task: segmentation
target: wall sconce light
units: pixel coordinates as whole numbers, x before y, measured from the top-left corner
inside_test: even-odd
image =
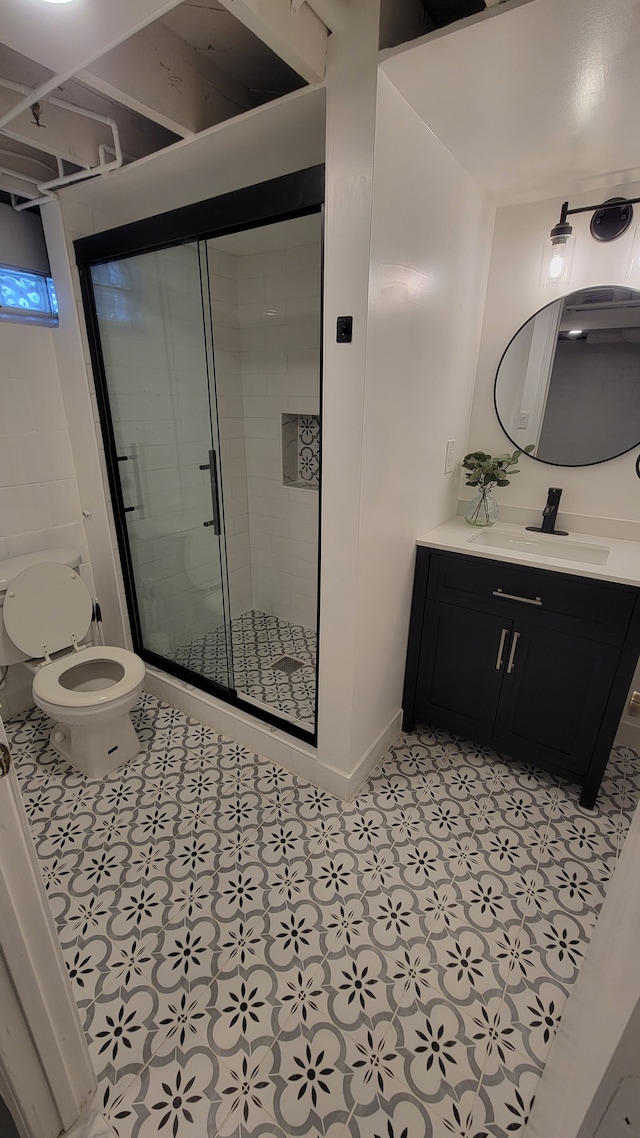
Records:
[[[632,205],[640,202],[640,198],[627,199],[621,198],[611,198],[599,205],[593,205],[569,209],[569,202],[563,202],[559,222],[552,228],[549,240],[550,244],[544,257],[540,284],[545,285],[563,284],[567,282],[570,274],[572,255],[572,226],[567,220],[568,216],[580,213],[591,212],[590,232],[594,239],[600,242],[609,242],[615,240],[627,231],[633,219]]]

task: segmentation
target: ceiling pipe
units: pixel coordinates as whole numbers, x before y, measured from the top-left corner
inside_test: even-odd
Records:
[[[65,110],[107,125],[115,136],[119,135],[117,123],[111,118],[89,110],[53,96],[48,96],[46,102]],[[24,85],[0,77],[0,86],[22,94],[26,93],[33,99],[29,104],[29,109],[33,106],[34,102],[38,102],[34,92]],[[115,147],[117,153],[119,150],[119,141]],[[0,132],[2,129],[2,124],[0,120]],[[13,113],[14,108],[8,113]]]
[[[291,0],[291,9],[295,14],[299,11],[303,3],[307,3],[330,31],[339,31],[344,25],[347,13],[346,0]]]
[[[20,204],[16,204],[16,193],[11,193],[11,199],[12,207],[16,212],[20,212],[28,208],[32,208],[37,205],[55,201],[54,195],[47,195],[39,196],[35,194],[30,198],[26,193],[19,196],[24,197],[29,197],[27,201]],[[26,175],[7,167],[0,166],[0,176],[3,175],[34,185],[39,192],[40,186],[37,179],[31,176]]]
[[[114,119],[77,106],[54,97],[49,97],[48,102],[65,110],[108,126],[113,136],[113,148],[109,148],[114,157],[111,161],[106,161],[107,148],[104,143],[98,145],[98,164],[93,167],[85,167],[71,174],[64,175],[62,160],[57,156],[58,176],[46,181],[38,181],[32,178],[23,179],[37,184],[38,190],[42,196],[13,207],[17,212],[55,200],[50,192],[72,183],[89,178],[103,175],[122,166],[124,159],[121,145],[118,125]],[[0,86],[20,92],[27,90],[25,86],[0,78]]]
[[[96,167],[84,168],[71,174],[57,177],[46,182],[39,182],[36,187],[43,196],[13,207],[18,212],[56,200],[52,192],[58,189],[75,182],[103,175],[122,166],[123,158],[117,126],[113,122],[114,147],[111,152],[116,154],[112,161],[105,161],[107,148],[104,144],[100,144],[99,149],[100,162]],[[100,116],[100,121],[105,121]]]
[[[51,167],[46,162],[28,155],[6,148],[0,146],[0,154],[12,158],[23,159],[34,165],[39,165],[49,172],[51,171]],[[25,175],[23,180],[28,180],[37,182],[38,178],[32,178]],[[64,172],[58,167],[60,173]]]

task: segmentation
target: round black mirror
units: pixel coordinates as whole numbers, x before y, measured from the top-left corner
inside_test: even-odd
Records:
[[[533,459],[560,466],[584,466],[610,460],[640,445],[640,291],[620,286],[593,286],[557,299],[533,315],[516,333],[505,350],[496,375],[494,396],[496,411],[504,432],[518,448],[534,445]]]

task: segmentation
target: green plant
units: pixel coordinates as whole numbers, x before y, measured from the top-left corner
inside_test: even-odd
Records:
[[[487,492],[495,485],[500,487],[507,486],[511,480],[506,475],[512,476],[519,473],[516,464],[523,453],[530,454],[534,449],[534,444],[529,444],[523,449],[518,449],[512,454],[502,454],[495,457],[480,451],[468,453],[462,461],[461,465],[467,473],[465,484]]]

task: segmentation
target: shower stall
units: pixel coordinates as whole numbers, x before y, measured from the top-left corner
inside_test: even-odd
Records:
[[[319,543],[323,169],[314,168],[76,242],[113,506],[134,648],[149,663],[256,714],[303,738],[315,737],[316,711]]]

